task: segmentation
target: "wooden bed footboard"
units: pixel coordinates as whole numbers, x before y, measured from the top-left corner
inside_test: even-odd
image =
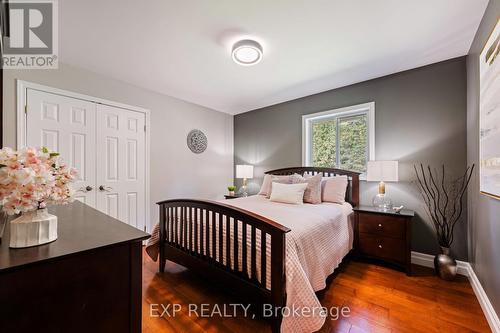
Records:
[[[242,296],[254,303],[261,304],[270,304],[276,307],[282,307],[286,305],[285,278],[285,235],[290,229],[255,213],[217,202],[191,199],[176,199],[159,202],[160,212],[160,251],[159,270],[163,273],[166,259],[170,260],[198,272],[235,290]],[[273,332],[280,332],[281,316],[272,317]],[[268,264],[270,268],[270,281],[267,280],[266,271]],[[267,246],[270,246],[270,259],[267,255]]]

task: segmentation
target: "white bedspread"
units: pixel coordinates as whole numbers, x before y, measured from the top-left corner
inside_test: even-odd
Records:
[[[318,315],[321,305],[314,292],[326,288],[326,279],[338,266],[348,252],[352,249],[353,239],[353,231],[347,216],[352,213],[352,206],[347,203],[342,205],[331,203],[294,205],[272,202],[263,196],[256,195],[244,198],[240,198],[222,201],[222,203],[227,204],[247,210],[268,218],[291,229],[286,235],[286,287],[287,299],[286,306],[290,309],[300,309],[304,308],[315,311],[316,315],[298,316],[285,316],[282,321],[281,332],[313,332],[319,330],[326,319]],[[147,252],[151,255],[156,252],[158,239],[158,225],[154,230],[147,247],[155,250]],[[270,290],[270,261],[268,258],[266,267],[267,287]],[[270,245],[265,248],[270,259]],[[257,258],[260,258],[260,245],[257,249]],[[258,264],[257,271],[259,277],[261,268]],[[241,227],[238,236],[241,245]],[[241,268],[241,250],[238,259]],[[233,253],[231,250],[231,262],[234,263]],[[260,244],[259,234],[256,242]],[[223,262],[226,261],[224,250]],[[223,229],[225,235],[225,223]]]
[[[352,211],[352,206],[347,203],[343,205],[331,203],[295,205],[272,202],[264,197],[256,195],[245,198],[232,199],[224,203],[254,212],[292,229],[286,236],[286,278],[287,308],[315,308],[317,313],[321,305],[314,292],[326,288],[326,279],[338,266],[347,253],[352,249],[353,239],[353,232],[347,217]],[[290,316],[282,319],[281,332],[313,332],[319,330],[326,319],[319,316],[298,317]]]

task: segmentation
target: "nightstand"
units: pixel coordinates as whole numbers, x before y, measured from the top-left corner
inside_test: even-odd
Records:
[[[244,196],[240,195],[236,194],[237,195],[224,195],[225,199],[233,199],[242,197]]]
[[[415,213],[410,210],[403,210],[398,213],[391,211],[382,211],[377,208],[370,206],[360,206],[354,208],[355,216],[355,249],[358,256],[367,258],[376,259],[396,265],[402,268],[406,271],[407,275],[411,275],[411,221]]]

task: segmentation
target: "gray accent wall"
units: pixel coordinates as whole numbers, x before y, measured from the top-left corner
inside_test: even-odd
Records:
[[[392,197],[395,204],[403,205],[418,212],[413,224],[412,243],[412,250],[436,255],[439,250],[431,224],[417,190],[412,182],[414,178],[413,165],[419,163],[429,164],[434,167],[440,167],[443,163],[451,174],[456,176],[465,170],[467,160],[466,151],[466,58],[462,57],[333,90],[237,115],[234,119],[234,142],[235,164],[247,163],[255,165],[255,178],[250,181],[250,190],[254,192],[258,191],[264,171],[289,166],[300,166],[302,161],[302,115],[369,102],[375,101],[376,153],[376,160],[400,160],[400,183],[387,183],[387,194]],[[467,260],[467,229],[465,217],[457,227],[452,252],[458,259]],[[377,183],[361,181],[361,204],[371,204],[372,197],[377,193]]]
[[[495,309],[496,313],[500,315],[500,201],[486,196],[479,193],[479,179],[477,171],[468,193],[469,211],[468,217],[469,225],[469,260],[477,276]],[[469,163],[479,163],[479,56],[500,15],[500,0],[490,0],[484,16],[471,47],[467,60],[467,150]]]

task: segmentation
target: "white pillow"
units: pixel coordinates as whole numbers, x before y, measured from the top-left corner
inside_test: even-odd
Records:
[[[283,203],[296,204],[298,205],[303,204],[304,193],[307,187],[308,183],[289,184],[285,184],[274,182],[272,184],[272,191],[270,196],[270,200],[274,202],[279,202]]]
[[[348,183],[348,179],[346,175],[340,176],[330,177],[322,181],[322,202],[329,202],[338,203],[342,204],[345,203],[345,197]]]

